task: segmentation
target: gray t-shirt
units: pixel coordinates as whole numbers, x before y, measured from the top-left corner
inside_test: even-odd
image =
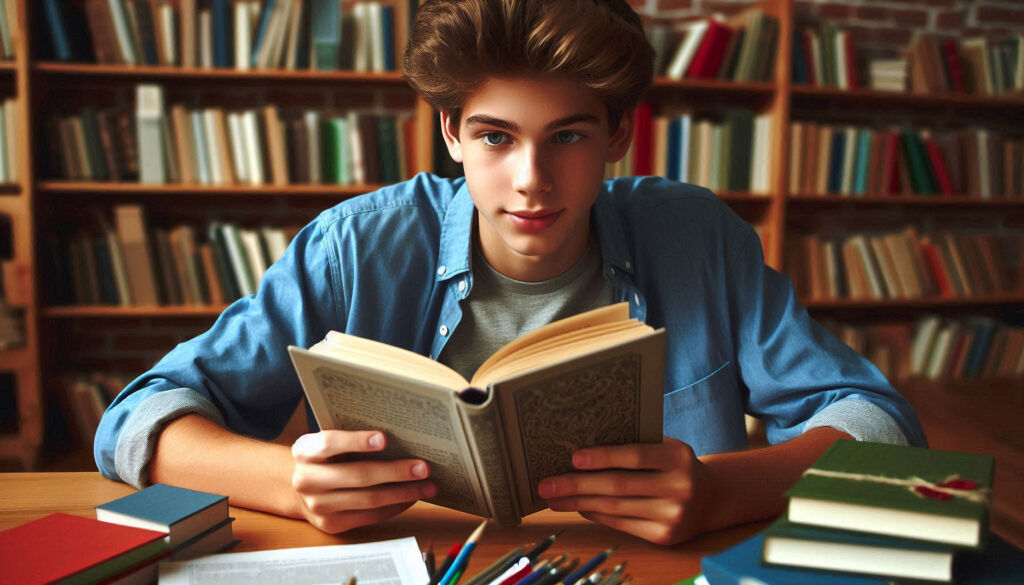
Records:
[[[591,239],[585,254],[571,269],[549,280],[538,282],[523,282],[506,277],[489,265],[479,248],[475,247],[473,258],[473,288],[471,293],[462,303],[463,314],[461,322],[437,359],[452,368],[468,379],[489,356],[506,344],[521,335],[556,320],[610,304],[613,298],[612,284],[602,275],[600,247],[595,237]]]

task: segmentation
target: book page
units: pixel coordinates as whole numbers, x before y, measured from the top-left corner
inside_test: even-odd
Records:
[[[346,545],[322,546],[211,555],[186,562],[160,562],[159,583],[169,585],[219,585],[225,583],[245,583],[249,585],[275,585],[281,583],[297,585],[318,585],[322,583],[342,583],[355,576],[358,582],[385,585],[421,585],[429,580],[416,539],[409,537],[393,540]]]
[[[428,501],[443,506],[483,516],[488,516],[477,474],[455,404],[458,399],[455,392],[446,388],[390,373],[383,373],[291,346],[289,351],[320,429],[364,430],[377,429],[387,432],[387,446],[383,451],[364,455],[351,454],[346,457],[391,460],[410,458],[422,458],[430,463],[432,480],[439,486],[438,495]]]
[[[664,358],[664,330],[659,330],[610,348],[536,369],[495,382],[490,388],[499,404],[508,439],[507,446],[515,483],[516,494],[523,515],[546,508],[546,502],[537,495],[537,485],[546,477],[574,471],[570,458],[574,451],[589,446],[660,442],[662,438],[662,406]]]

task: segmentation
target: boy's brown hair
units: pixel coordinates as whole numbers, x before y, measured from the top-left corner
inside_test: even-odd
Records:
[[[596,92],[607,108],[609,126],[614,131],[625,111],[634,106],[652,82],[654,53],[645,36],[641,19],[625,0],[429,0],[419,7],[404,62],[404,76],[413,89],[435,108],[449,112],[454,121],[461,120],[461,110],[468,96],[489,77],[542,76],[564,77],[579,81]]]

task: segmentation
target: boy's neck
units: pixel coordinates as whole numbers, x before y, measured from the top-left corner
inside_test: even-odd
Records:
[[[576,233],[555,253],[543,255],[533,255],[521,254],[513,250],[492,230],[480,230],[479,215],[475,219],[474,239],[485,259],[492,268],[507,278],[525,282],[540,282],[552,279],[572,269],[585,255],[592,233],[592,228],[589,221],[582,223]]]

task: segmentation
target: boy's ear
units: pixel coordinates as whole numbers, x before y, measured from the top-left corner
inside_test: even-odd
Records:
[[[608,154],[605,162],[612,163],[617,162],[625,156],[629,149],[633,137],[634,125],[634,117],[636,112],[636,108],[632,108],[622,113],[618,127],[610,138]]]
[[[441,131],[450,155],[456,163],[463,163],[463,155],[460,141],[458,135],[458,128],[451,125],[456,122],[450,117],[450,113],[445,111],[440,111],[440,119]]]

